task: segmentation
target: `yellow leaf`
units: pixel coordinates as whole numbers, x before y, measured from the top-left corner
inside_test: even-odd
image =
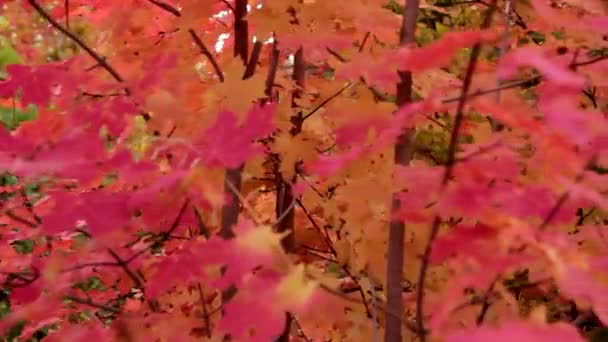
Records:
[[[273,231],[271,226],[267,225],[263,225],[247,231],[237,236],[237,244],[243,247],[256,251],[270,253],[279,251],[283,251],[280,242],[287,233],[288,232],[281,233],[277,233]]]
[[[316,288],[317,284],[313,281],[307,279],[306,272],[304,264],[299,264],[286,276],[285,276],[277,286],[276,291],[279,298],[279,302],[284,303],[287,308],[294,309],[300,308],[310,300]]]

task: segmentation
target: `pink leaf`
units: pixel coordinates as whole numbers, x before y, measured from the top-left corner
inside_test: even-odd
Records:
[[[557,323],[550,325],[542,326],[524,322],[513,322],[504,324],[499,328],[486,326],[479,327],[466,331],[456,333],[446,337],[445,342],[485,342],[489,341],[496,342],[510,342],[514,341],[521,342],[536,342],[540,341],[563,342],[583,342],[585,341],[579,334],[574,326],[564,323]]]
[[[473,46],[477,43],[491,39],[493,34],[481,31],[468,31],[464,32],[451,32],[447,33],[437,41],[430,44],[424,47],[413,49],[410,47],[403,48],[393,57],[400,67],[400,70],[408,70],[414,72],[421,71],[433,68],[438,68],[446,66],[450,63],[453,57],[460,49]]]
[[[489,240],[496,238],[499,232],[493,227],[481,224],[473,226],[459,226],[455,227],[448,233],[438,238],[433,245],[431,257],[432,262],[437,263],[444,262],[447,258],[460,254],[466,255],[471,254],[477,254],[481,246]]]
[[[106,191],[92,191],[78,194],[67,192],[57,192],[51,195],[56,205],[53,211],[48,215],[43,218],[43,228],[50,233],[56,233],[74,229],[78,221],[84,220],[90,232],[94,236],[100,236],[125,227],[129,224],[131,214],[126,205],[128,197],[128,193],[114,193]]]
[[[74,88],[74,80],[66,79],[66,75],[62,69],[62,64],[65,67],[69,62],[67,63],[51,63],[38,66],[30,66],[15,64],[10,65],[6,68],[11,77],[7,81],[0,83],[0,96],[5,98],[15,96],[18,90],[21,90],[22,94],[21,102],[25,105],[33,104],[38,105],[45,106],[49,105],[55,88],[59,86],[70,88]]]
[[[556,61],[551,61],[547,56],[543,56],[538,50],[528,47],[517,49],[505,56],[502,60],[497,73],[499,78],[507,79],[515,75],[519,67],[526,66],[530,66],[536,68],[549,81],[557,85],[579,89],[585,85],[585,78],[569,70],[567,65],[558,65]]]

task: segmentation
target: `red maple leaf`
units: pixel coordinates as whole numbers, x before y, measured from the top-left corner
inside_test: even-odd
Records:
[[[68,78],[65,72],[65,68],[71,63],[69,62],[42,64],[44,65],[32,66],[14,64],[7,66],[7,72],[11,75],[7,81],[0,83],[0,97],[6,98],[15,96],[20,89],[22,95],[21,100],[22,104],[26,106],[30,104],[45,106],[49,105],[53,94],[65,93],[68,90],[73,89],[77,86],[73,79]]]
[[[230,111],[224,111],[220,113],[215,124],[204,132],[195,144],[200,151],[200,157],[206,165],[226,167],[233,168],[237,167],[246,160],[263,151],[263,147],[254,143],[255,141],[264,137],[271,133],[274,128],[273,120],[274,106],[270,105],[261,106],[255,105],[248,113],[245,122],[241,125],[238,124],[236,114]]]

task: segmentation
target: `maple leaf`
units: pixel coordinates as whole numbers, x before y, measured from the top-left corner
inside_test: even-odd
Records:
[[[479,224],[471,227],[465,226],[458,226],[453,228],[451,232],[440,237],[434,243],[431,256],[431,260],[436,263],[440,263],[457,254],[462,254],[466,255],[470,253],[472,254],[482,248],[484,243],[489,244],[492,239],[497,237],[497,230],[493,227],[481,224]]]
[[[21,102],[26,106],[30,104],[45,106],[49,106],[52,95],[61,92],[75,88],[74,80],[66,77],[64,69],[72,63],[51,63],[33,67],[28,65],[14,64],[7,66],[7,70],[11,77],[0,84],[0,96],[5,98],[15,96],[20,89],[22,93]],[[56,87],[61,85],[63,91]]]
[[[113,341],[114,337],[111,330],[101,324],[101,322],[92,321],[84,324],[78,324],[64,323],[59,331],[55,331],[48,335],[44,340],[56,342],[64,342],[82,340],[87,340],[103,342],[106,341]]]
[[[186,248],[181,249],[169,256],[164,258],[158,263],[154,267],[156,271],[149,279],[149,284],[146,288],[146,295],[150,298],[158,298],[164,292],[173,286],[177,283],[187,282],[195,279],[200,280],[204,270],[201,266],[201,260],[198,258],[199,254],[195,251],[211,247],[207,245],[199,243],[190,245],[186,245]]]
[[[235,113],[231,111],[224,111],[220,113],[214,125],[206,130],[196,141],[195,145],[199,150],[200,157],[205,165],[233,168],[237,167],[248,159],[263,151],[262,147],[255,144],[255,141],[264,137],[271,133],[274,128],[273,119],[274,105],[261,106],[255,105],[249,111],[245,120],[242,125],[239,125],[237,117]]]
[[[494,34],[490,32],[480,31],[467,31],[463,32],[451,32],[447,33],[440,39],[421,48],[413,49],[410,47],[405,47],[399,50],[391,59],[399,66],[399,70],[408,70],[414,72],[421,71],[432,68],[444,67],[448,65],[457,51],[463,48],[472,46],[478,43],[493,39]]]
[[[499,78],[507,79],[515,75],[518,68],[522,66],[532,66],[537,69],[547,80],[561,86],[579,89],[584,85],[586,81],[584,77],[573,72],[567,68],[567,65],[559,65],[554,61],[550,60],[548,57],[541,54],[538,49],[527,47],[523,47],[515,50],[506,55],[501,61],[497,73]]]
[[[84,220],[88,229],[92,235],[96,237],[113,232],[115,230],[126,227],[130,223],[131,213],[127,207],[128,194],[124,193],[114,193],[106,191],[94,191],[78,193],[56,191],[51,196],[56,205],[55,209],[49,214],[43,217],[43,229],[50,233],[55,233],[75,229],[77,221]]]
[[[531,342],[535,342],[545,340],[560,342],[581,342],[585,341],[578,333],[574,326],[564,323],[557,323],[550,325],[540,326],[524,322],[512,322],[504,324],[498,328],[485,326],[462,332],[456,333],[446,337],[445,342],[480,342],[485,341],[508,342],[512,341]]]
[[[204,95],[205,101],[213,111],[214,105],[221,109],[224,108],[233,112],[239,119],[245,114],[257,100],[264,97],[265,82],[265,78],[258,73],[249,78],[243,79],[245,67],[239,58],[231,58],[223,68],[225,81],[215,86],[215,91]]]
[[[21,176],[28,177],[35,177],[43,175],[49,175],[86,181],[92,179],[98,174],[98,170],[94,167],[97,161],[105,156],[104,146],[96,134],[83,133],[76,131],[63,137],[56,142],[48,145],[33,156],[25,154],[15,158],[16,153],[12,153],[11,148],[2,152],[6,155],[0,155],[0,167]],[[25,147],[23,143],[16,143],[12,148],[18,147],[22,152]],[[73,147],[78,145],[78,149]]]
[[[306,270],[304,264],[299,264],[292,270],[278,283],[276,288],[278,300],[278,302],[281,302],[285,309],[293,312],[300,310],[309,303],[315,292],[317,284],[307,278]]]

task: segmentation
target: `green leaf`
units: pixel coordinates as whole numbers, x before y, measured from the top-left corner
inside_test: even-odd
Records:
[[[35,120],[37,117],[37,106],[30,105],[24,110],[16,108],[10,107],[0,107],[0,122],[2,122],[8,130],[12,130],[18,127],[22,122]]]
[[[442,36],[444,34],[449,31],[450,31],[451,28],[439,22],[435,22],[435,28],[438,34]]]
[[[546,39],[544,34],[541,33],[536,31],[528,31],[527,34],[536,44],[540,45],[544,44]]]
[[[327,271],[330,273],[335,275],[339,277],[343,277],[346,275],[343,269],[339,264],[332,262],[330,262],[327,267]]]
[[[2,46],[4,47],[0,47],[0,69],[4,69],[7,65],[19,63],[21,59],[19,55],[17,53],[12,47],[8,46]]]
[[[27,240],[20,240],[12,242],[11,244],[17,253],[24,254],[28,254],[33,252],[34,248],[34,241],[30,239],[25,239]]]

